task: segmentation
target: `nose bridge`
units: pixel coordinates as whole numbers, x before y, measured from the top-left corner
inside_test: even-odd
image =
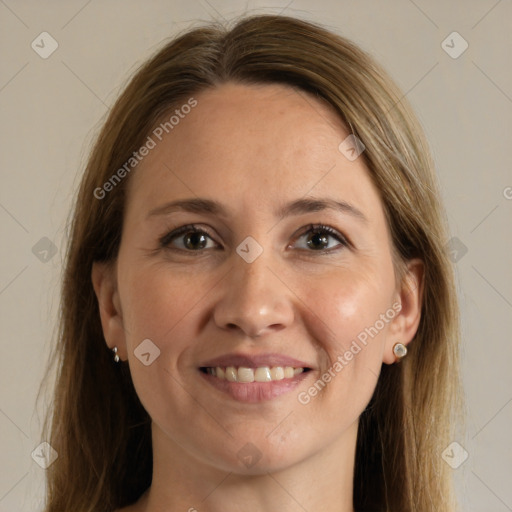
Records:
[[[264,250],[258,257],[249,263],[245,258],[237,253],[233,254],[232,270],[228,274],[223,292],[215,308],[214,317],[218,326],[225,329],[239,329],[249,336],[259,336],[270,330],[282,329],[293,321],[293,308],[290,298],[289,291],[270,268],[272,259],[270,251]]]
[[[255,305],[264,297],[275,300],[279,292],[276,290],[275,275],[271,272],[269,267],[271,263],[268,252],[258,257],[255,261],[248,263],[241,258],[234,258],[233,267],[233,286],[232,290],[238,295],[238,299]]]

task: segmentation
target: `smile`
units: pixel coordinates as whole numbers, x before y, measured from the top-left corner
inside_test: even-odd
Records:
[[[256,368],[228,366],[229,367],[203,367],[199,368],[202,377],[212,386],[223,393],[240,402],[255,403],[271,400],[280,396],[292,390],[305,378],[309,375],[311,368],[280,366],[271,367],[265,366]]]
[[[265,366],[256,368],[244,367],[243,366],[237,367],[232,366],[226,367],[206,367],[200,368],[203,372],[218,378],[232,382],[239,382],[246,383],[280,381],[284,379],[290,379],[304,371],[308,371],[310,369],[300,367],[296,368],[289,366],[282,367],[282,366],[271,367]]]

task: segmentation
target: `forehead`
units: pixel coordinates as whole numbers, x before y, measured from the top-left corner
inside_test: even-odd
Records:
[[[310,94],[282,85],[253,85],[227,83],[194,96],[197,104],[190,112],[181,116],[178,122],[159,140],[153,136],[156,145],[138,166],[131,178],[129,201],[133,207],[154,206],[160,202],[176,198],[195,196],[223,195],[227,203],[251,199],[261,208],[266,204],[296,199],[307,194],[335,196],[337,191],[346,199],[355,200],[371,209],[375,200],[379,201],[362,158],[350,162],[339,150],[339,144],[350,134],[333,109]],[[164,121],[171,116],[166,114]]]

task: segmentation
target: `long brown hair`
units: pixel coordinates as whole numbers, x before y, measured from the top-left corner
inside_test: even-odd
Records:
[[[422,130],[403,94],[373,59],[351,42],[311,23],[284,16],[264,15],[239,19],[231,29],[214,24],[189,30],[167,44],[137,72],[111,110],[95,143],[78,193],[70,234],[62,288],[60,332],[49,361],[48,374],[55,368],[56,380],[53,403],[44,426],[45,437],[58,454],[58,459],[48,468],[46,512],[107,512],[134,502],[149,487],[152,477],[152,453],[150,419],[136,395],[127,363],[114,364],[103,336],[95,294],[90,280],[93,261],[115,261],[120,243],[128,175],[100,199],[95,194],[143,143],[161,116],[206,89],[228,81],[251,84],[280,83],[305,91],[327,102],[366,147],[363,156],[381,196],[399,264],[419,256],[425,263],[422,315],[417,333],[402,364],[384,365],[373,397],[360,419],[354,478],[354,509],[402,512],[453,511],[454,505],[450,469],[440,455],[453,438],[453,424],[462,405],[458,369],[458,312],[451,266],[444,249],[446,228],[433,166]]]

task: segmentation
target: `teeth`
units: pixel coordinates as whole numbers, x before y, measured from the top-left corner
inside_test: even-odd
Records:
[[[287,378],[293,378],[294,376],[294,371],[292,367],[285,367],[284,370],[284,377]]]
[[[236,368],[234,367],[227,367],[225,373],[225,377],[228,381],[235,382],[238,380],[237,377],[238,373]],[[222,369],[218,367],[214,370],[216,371],[216,376],[221,378],[221,375]]]
[[[280,380],[284,379],[284,371],[282,367],[275,367],[270,370],[271,378],[273,380]]]
[[[254,372],[254,378],[256,382],[267,382],[272,380],[271,376],[270,369],[269,367],[258,367]]]
[[[231,382],[240,382],[244,383],[277,381],[285,379],[289,379],[303,372],[305,368],[281,367],[260,367],[256,368],[240,367],[235,367],[231,366],[224,369],[223,367],[207,368],[207,373],[215,376],[221,379],[227,380]]]
[[[254,370],[252,368],[240,367],[238,369],[238,381],[241,382],[247,383],[254,382],[255,378],[254,374]]]

